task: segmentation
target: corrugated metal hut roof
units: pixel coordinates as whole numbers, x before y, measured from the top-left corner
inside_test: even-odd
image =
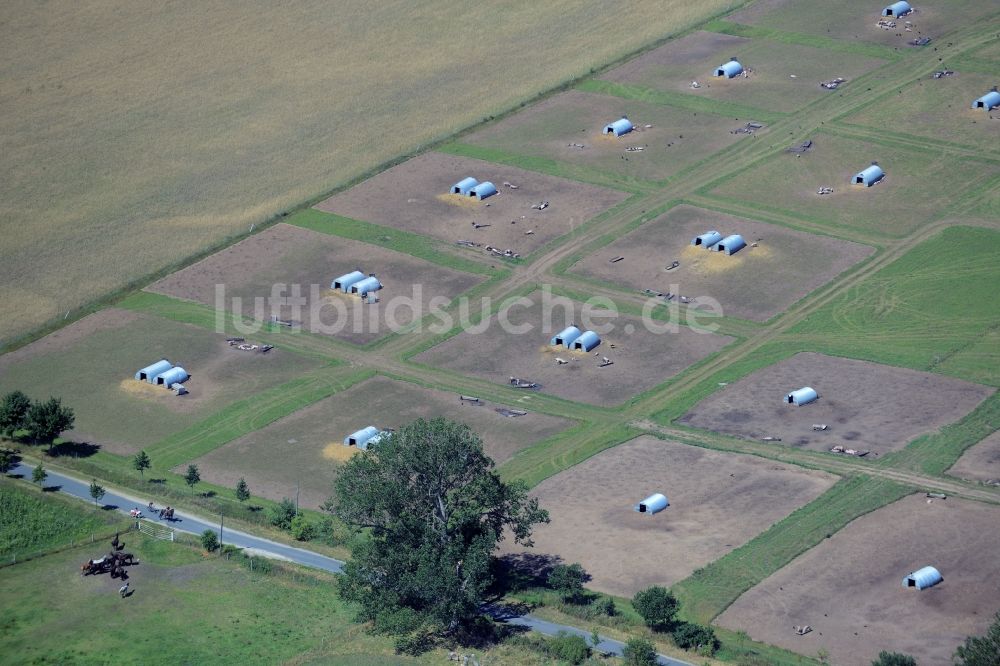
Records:
[[[925,589],[933,586],[943,581],[943,578],[939,571],[933,566],[926,566],[911,573],[903,579],[902,584],[905,588],[913,587],[917,589]]]
[[[884,8],[882,12],[882,16],[896,17],[900,17],[912,12],[912,8],[910,4],[904,0],[900,0]]]
[[[150,383],[155,383],[156,377],[164,372],[165,372],[173,367],[171,363],[166,359],[163,359],[142,369],[135,374],[135,379],[149,382]]]
[[[807,386],[788,393],[785,397],[785,401],[799,406],[808,404],[818,399],[818,394],[816,390]]]
[[[578,327],[571,325],[561,331],[551,338],[550,343],[553,346],[562,345],[567,349],[571,348],[572,343],[583,333]]]
[[[743,66],[737,60],[733,59],[717,67],[715,71],[715,76],[718,77],[733,78],[739,75],[743,70]]]
[[[716,244],[717,251],[722,251],[727,255],[731,255],[736,253],[747,245],[742,236],[738,234],[733,234],[723,239]]]
[[[601,340],[597,333],[590,331],[586,331],[574,340],[573,345],[573,349],[580,350],[588,352],[600,345]]]
[[[691,244],[697,246],[702,246],[707,250],[724,238],[721,233],[715,230],[710,230],[692,239]]]
[[[973,101],[972,108],[982,108],[987,111],[1000,106],[1000,92],[995,90],[986,93],[981,97]]]
[[[617,137],[626,134],[634,129],[633,123],[628,119],[624,117],[606,125],[603,130],[603,134],[612,134]]]
[[[479,184],[478,180],[472,177],[467,177],[454,184],[451,188],[451,194],[459,194],[463,196],[467,196],[471,190]]]
[[[856,184],[862,184],[869,187],[873,185],[884,177],[884,171],[878,165],[874,164],[855,174],[853,181]]]
[[[498,193],[496,186],[491,181],[485,181],[472,188],[469,192],[469,196],[474,196],[478,199],[483,200]]]
[[[366,278],[364,273],[359,270],[356,270],[341,276],[332,281],[331,285],[331,289],[340,290],[347,293],[352,285]]]

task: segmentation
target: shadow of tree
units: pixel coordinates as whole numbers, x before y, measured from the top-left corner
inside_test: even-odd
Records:
[[[47,455],[54,458],[61,457],[86,458],[94,455],[101,449],[100,445],[84,442],[63,441],[48,448]]]
[[[548,577],[553,568],[563,562],[560,556],[540,553],[516,553],[502,556],[494,560],[494,592],[501,596],[509,592],[513,592],[533,587],[541,587],[546,585]]]

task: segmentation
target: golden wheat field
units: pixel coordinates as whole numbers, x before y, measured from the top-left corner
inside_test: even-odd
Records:
[[[279,3],[235,1],[137,3],[120,0],[6,0],[0,7],[0,299],[7,315],[0,324],[0,341],[9,341],[72,309],[175,263],[390,160],[469,125],[739,3],[732,0],[603,3],[593,0],[534,2],[465,3],[451,0],[361,2],[301,0]]]

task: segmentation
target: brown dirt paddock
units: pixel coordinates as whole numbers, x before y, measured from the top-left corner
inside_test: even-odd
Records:
[[[703,296],[714,298],[722,305],[725,315],[760,321],[773,317],[873,252],[871,247],[823,236],[818,236],[748,219],[683,205],[648,223],[580,261],[572,270],[577,273],[619,284],[640,291],[645,289],[681,294],[692,297]],[[709,230],[717,230],[724,235],[739,233],[750,243],[759,240],[759,247],[748,247],[731,256],[689,245],[692,238]],[[682,263],[671,271],[664,270],[675,259]],[[611,264],[608,260],[623,255],[625,260]]]
[[[336,470],[356,449],[342,445],[344,436],[369,425],[385,428],[397,428],[419,418],[442,416],[467,424],[483,439],[486,451],[498,464],[520,450],[571,426],[571,421],[533,412],[516,418],[500,416],[491,404],[481,406],[463,405],[456,394],[424,388],[405,382],[377,376],[292,414],[260,430],[229,443],[195,461],[206,480],[232,488],[240,477],[245,477],[255,494],[277,500],[295,495],[296,483],[300,485],[303,506],[318,507],[331,493],[331,486]]]
[[[819,49],[806,46],[701,31],[697,31],[679,39],[671,41],[603,75],[604,79],[704,97],[782,112],[791,112],[832,93],[820,87],[818,82],[838,76],[851,80],[880,65],[883,61],[854,54]],[[715,78],[714,70],[734,56],[751,72],[749,78],[738,77],[733,79]],[[699,81],[700,88],[692,89],[691,81]]]
[[[1000,431],[997,431],[966,451],[952,467],[948,470],[948,474],[961,478],[974,481],[1000,481]]]
[[[604,452],[543,482],[532,491],[550,514],[552,523],[536,528],[534,553],[560,556],[565,562],[580,562],[593,577],[588,587],[624,597],[651,585],[669,586],[747,541],[800,506],[818,497],[835,482],[835,477],[825,473],[784,466],[753,456],[723,453],[643,436]],[[632,506],[654,492],[663,492],[672,504],[662,512],[652,516],[635,512]]]
[[[506,333],[494,315],[485,331],[479,333],[464,331],[414,358],[418,362],[454,370],[504,384],[513,376],[541,383],[543,391],[566,399],[604,406],[619,404],[639,393],[660,384],[692,364],[724,347],[732,338],[682,326],[675,332],[659,334],[647,330],[640,319],[622,315],[611,322],[615,330],[601,335],[602,343],[591,353],[575,352],[549,346],[550,338],[571,321],[586,329],[581,317],[582,305],[560,297],[552,297],[551,322],[545,323],[543,292],[536,292],[526,299],[531,305],[511,307],[507,318],[511,326],[529,326],[531,330],[523,334]],[[608,318],[593,316],[594,326],[609,324]],[[615,363],[607,367],[598,367],[603,355]],[[560,365],[555,358],[565,359],[568,363]],[[533,391],[523,391],[526,399]]]
[[[285,224],[278,224],[157,282],[148,290],[214,306],[217,283],[226,286],[226,309],[232,311],[234,296],[242,299],[241,311],[245,316],[255,317],[254,298],[261,298],[269,304],[273,284],[301,285],[301,295],[307,299],[299,319],[304,330],[330,334],[353,343],[366,344],[390,332],[389,315],[394,298],[413,298],[414,307],[427,315],[432,297],[452,299],[481,281],[481,277],[438,266],[402,253]],[[358,297],[330,291],[331,280],[358,268],[367,273],[375,272],[385,287],[378,293],[381,303],[373,305],[362,304]],[[273,313],[284,319],[294,318],[293,309],[282,299],[275,308],[263,308],[264,320]],[[395,309],[393,319],[400,327],[415,321],[414,308],[403,306]],[[316,302],[310,295],[310,286],[316,284],[321,306],[314,318],[310,312]],[[420,288],[419,298],[414,290]]]
[[[625,178],[663,180],[747,136],[732,134],[732,130],[753,118],[740,119],[611,96],[577,91],[567,91],[529,107],[512,116],[462,139],[468,143],[525,155],[549,158],[563,162],[577,164],[616,173]],[[638,129],[618,138],[602,134],[603,127],[626,114]],[[625,152],[629,146],[644,147],[642,152]],[[585,148],[575,147],[571,144],[583,144]]]
[[[315,362],[277,348],[263,355],[230,348],[224,336],[191,325],[111,307],[90,315],[0,359],[0,393],[19,388],[33,398],[58,397],[76,413],[76,428],[65,435],[74,442],[94,444],[114,453],[129,453],[155,443],[243,397],[280,384],[316,366]],[[193,377],[184,383],[190,393],[177,397],[172,391],[135,380],[134,373],[164,357],[184,367]]]
[[[436,153],[426,153],[375,176],[352,188],[317,205],[318,209],[356,219],[427,235],[449,242],[466,240],[514,251],[526,255],[552,240],[567,233],[626,198],[626,194],[618,191],[473,159]],[[467,176],[493,182],[500,193],[483,201],[448,194],[450,186]],[[541,212],[530,207],[548,200],[551,205]],[[505,188],[504,181],[517,185],[518,189]],[[473,223],[491,225],[476,230]]]
[[[969,635],[984,633],[1000,603],[1000,589],[996,555],[1000,550],[1000,507],[951,498],[929,502],[921,495],[912,495],[856,520],[743,595],[715,621],[724,627],[747,631],[751,637],[805,654],[815,654],[822,648],[828,651],[833,664],[868,664],[882,649],[913,655],[919,664],[948,664],[955,648]],[[927,565],[936,566],[945,580],[936,586],[922,591],[902,588],[902,579],[910,572]],[[804,636],[795,635],[793,625],[811,625],[814,631]]]
[[[902,448],[915,437],[935,430],[962,417],[993,393],[993,388],[929,373],[808,352],[798,354],[757,372],[723,388],[699,403],[677,422],[744,438],[781,437],[780,445],[824,451],[836,445],[871,451],[874,457]],[[811,385],[821,397],[810,405],[798,406],[785,403],[784,397],[789,391]],[[813,431],[812,424],[828,424],[828,431]]]

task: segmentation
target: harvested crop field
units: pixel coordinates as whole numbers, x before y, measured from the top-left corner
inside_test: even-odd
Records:
[[[823,0],[760,0],[747,8],[736,12],[727,17],[728,21],[773,29],[855,41],[871,42],[899,48],[913,48],[906,45],[912,39],[928,35],[938,41],[949,32],[970,25],[996,12],[996,6],[986,2],[947,0],[931,3],[911,3],[917,11],[897,21],[897,29],[881,29],[877,24],[883,7],[891,3],[874,3],[858,0],[830,3]]]
[[[466,143],[517,154],[551,159],[591,167],[604,172],[613,172],[623,179],[663,180],[745,137],[730,132],[751,118],[738,119],[634,100],[579,91],[567,91],[534,105],[461,139]],[[604,126],[626,114],[638,130],[616,138],[601,134]],[[643,147],[643,151],[626,151],[630,147]]]
[[[526,255],[550,241],[569,232],[626,198],[627,194],[613,190],[474,159],[437,153],[426,153],[388,170],[317,205],[318,209],[347,217],[432,236],[450,243],[464,240]],[[456,194],[449,194],[451,186],[468,176],[495,183],[499,193],[482,201]],[[546,201],[550,204],[542,210],[532,208]],[[508,187],[503,183],[511,183],[516,189]]]
[[[675,331],[667,331],[665,322],[654,322],[666,328],[662,334],[647,330],[640,319],[622,315],[614,319],[598,314],[598,308],[590,308],[593,326],[586,326],[581,304],[543,292],[537,292],[508,308],[500,308],[506,322],[502,325],[498,314],[490,318],[484,330],[474,329],[464,331],[414,358],[417,362],[450,369],[506,385],[512,376],[540,383],[542,392],[571,400],[604,406],[616,405],[667,380],[697,361],[719,350],[730,341],[729,337],[681,326]],[[583,329],[609,325],[614,329],[601,334],[602,343],[591,353],[549,346],[550,339],[573,321]],[[613,360],[613,365],[599,367],[603,356]]]
[[[966,636],[984,633],[994,613],[1000,608],[1000,586],[996,555],[1000,550],[1000,507],[952,498],[930,502],[921,495],[913,495],[859,518],[741,596],[715,622],[730,629],[747,631],[752,638],[810,655],[822,648],[828,651],[833,664],[868,664],[883,650],[913,655],[919,664],[947,664]],[[935,566],[942,574],[944,581],[924,591],[902,587],[903,577],[924,566]],[[809,624],[814,630],[803,636],[796,635],[792,626]]]
[[[812,136],[813,147],[804,154],[781,153],[774,155],[726,180],[712,190],[712,194],[734,202],[800,217],[823,226],[836,235],[849,235],[853,232],[872,237],[898,237],[911,233],[939,215],[961,197],[963,192],[973,189],[1000,175],[1000,167],[930,151],[917,150],[865,140],[820,133]],[[852,177],[873,162],[878,162],[886,177],[872,187],[851,184]],[[834,188],[832,193],[821,195],[817,193],[820,187]]]
[[[960,419],[993,393],[993,388],[934,374],[808,352],[800,353],[728,385],[699,403],[677,422],[747,439],[778,437],[781,445],[824,451],[838,445],[859,451],[868,450],[874,458],[903,447],[914,438]],[[801,406],[785,403],[784,395],[805,386],[812,386],[820,396],[817,401]],[[814,431],[813,424],[827,424],[827,431]]]
[[[655,3],[550,2],[543,4],[469,5],[443,0],[414,4],[397,0],[336,6],[314,0],[255,6],[229,0],[203,5],[169,3],[150,8],[119,1],[83,4],[61,0],[44,4],[14,0],[0,6],[5,52],[0,118],[5,170],[0,181],[0,224],[4,229],[4,261],[0,268],[0,301],[10,306],[0,328],[0,341],[6,341],[95,298],[169,266],[385,163],[459,130],[738,4],[735,0]]]
[[[1000,431],[998,431],[968,449],[948,471],[950,475],[969,480],[1000,484]]]
[[[316,366],[315,362],[277,348],[263,354],[230,348],[223,336],[197,327],[111,307],[84,318],[40,340],[0,358],[0,394],[18,388],[34,398],[59,397],[76,412],[76,427],[65,436],[76,442],[93,444],[116,453],[128,453],[153,444],[240,399],[289,380]],[[135,380],[134,373],[164,358],[184,367],[192,376],[184,383],[189,394],[177,397],[172,390]]]
[[[870,247],[694,207],[682,205],[598,250],[575,265],[572,272],[610,282],[638,291],[649,289],[663,293],[681,294],[690,297],[709,297],[719,302],[725,315],[763,322],[786,310],[797,301],[875,251]],[[757,243],[757,247],[749,246],[731,256],[691,245],[693,238],[710,230],[717,230],[724,235],[739,234],[750,244]],[[673,261],[680,261],[680,266],[667,271]],[[625,257],[622,261],[610,263],[615,257]]]
[[[293,495],[300,483],[302,505],[317,508],[331,493],[333,477],[343,462],[358,450],[341,444],[345,436],[370,425],[380,428],[398,428],[418,418],[428,419],[440,416],[465,423],[483,439],[486,452],[499,464],[518,451],[571,426],[571,421],[536,413],[515,417],[503,416],[494,410],[500,405],[487,404],[478,406],[461,403],[457,394],[424,388],[402,381],[377,376],[296,412],[257,431],[227,444],[196,460],[204,479],[230,488],[243,476],[256,494],[276,500]]]
[[[238,311],[248,318],[266,321],[273,316],[300,324],[303,330],[330,335],[358,344],[367,343],[408,325],[429,313],[431,298],[441,297],[449,301],[481,281],[481,277],[435,265],[399,252],[285,224],[278,224],[157,282],[148,290],[173,297],[196,301],[216,308],[217,284],[225,287],[224,309],[231,312]],[[385,287],[377,293],[381,303],[365,304],[359,297],[330,290],[333,279],[356,269],[375,274]],[[300,306],[289,299],[293,286],[299,286]],[[282,289],[277,299],[271,298],[275,286]]]
[[[789,112],[799,109],[811,102],[836,93],[820,87],[819,83],[839,77],[852,80],[881,65],[886,61],[859,55],[771,41],[700,31],[696,31],[677,40],[673,40],[603,75],[603,79],[661,90],[687,93],[721,101],[734,102],[772,111]],[[729,79],[714,76],[716,68],[735,56],[743,66],[751,71],[749,76]],[[701,87],[694,89],[690,84],[696,80]]]
[[[587,587],[626,597],[650,585],[669,586],[746,542],[799,507],[818,497],[836,481],[834,475],[785,466],[758,457],[718,452],[644,436],[605,451],[541,483],[531,491],[550,514],[552,523],[535,528],[533,553],[559,556],[566,562],[579,562],[594,577]],[[655,492],[666,494],[671,506],[656,515],[634,512],[634,505]]]
[[[997,83],[996,77],[963,70],[953,75],[935,79],[928,77],[917,80],[844,118],[844,122],[864,126],[881,131],[885,129],[885,119],[891,116],[899,129],[909,135],[917,135],[931,139],[974,146],[985,152],[1000,153],[1000,112],[987,113],[980,109],[971,108],[972,101],[983,95]]]

